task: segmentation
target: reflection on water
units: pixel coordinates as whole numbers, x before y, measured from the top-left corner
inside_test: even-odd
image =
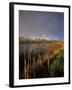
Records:
[[[27,51],[31,52],[32,51],[35,53],[37,53],[41,51],[46,50],[46,46],[43,45],[44,44],[20,44],[19,49],[20,55],[22,53],[26,53]],[[52,45],[47,45],[47,46],[51,46]]]

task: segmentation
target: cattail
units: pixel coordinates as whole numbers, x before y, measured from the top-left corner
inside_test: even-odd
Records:
[[[26,60],[24,60],[24,77],[26,80],[27,76],[26,71],[27,73],[26,66]]]
[[[35,78],[35,58],[33,58],[33,68],[34,66],[33,74],[33,78]]]
[[[49,58],[48,60],[48,70],[49,68]]]
[[[29,62],[30,66],[29,67],[29,77],[31,77],[31,55],[32,49],[30,49],[30,55],[29,60],[30,58]]]

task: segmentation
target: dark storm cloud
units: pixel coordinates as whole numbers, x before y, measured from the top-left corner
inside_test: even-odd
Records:
[[[63,40],[64,38],[64,13],[52,12],[47,12],[33,11],[24,11],[20,10],[19,13],[19,31],[20,37],[39,37],[46,36],[48,39],[53,40]]]

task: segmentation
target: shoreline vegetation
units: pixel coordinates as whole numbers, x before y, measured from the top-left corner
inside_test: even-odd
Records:
[[[44,78],[59,77],[63,77],[64,75],[64,41],[62,40],[54,40],[38,39],[34,40],[30,39],[26,38],[28,39],[21,38],[23,39],[19,38],[19,79],[29,79]]]
[[[40,43],[50,43],[59,42],[59,41],[63,43],[64,43],[64,40],[50,40],[37,38],[36,39],[26,38],[21,38],[20,36],[19,40],[19,44],[23,44],[30,43],[37,43],[35,44]]]

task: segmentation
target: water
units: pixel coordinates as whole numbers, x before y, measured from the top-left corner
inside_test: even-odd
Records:
[[[37,44],[31,43],[33,44],[20,44],[19,48],[19,52],[20,54],[28,52],[32,52],[37,53],[44,51],[45,51],[47,46],[45,46],[42,44]],[[49,46],[49,45],[48,44],[48,46]]]

